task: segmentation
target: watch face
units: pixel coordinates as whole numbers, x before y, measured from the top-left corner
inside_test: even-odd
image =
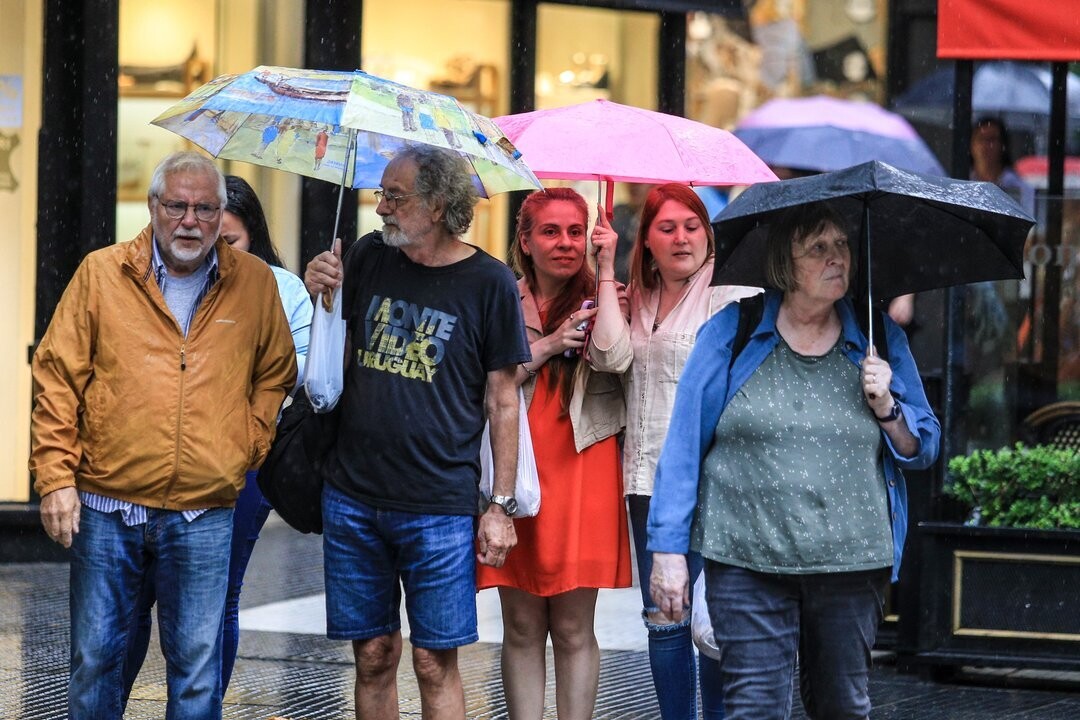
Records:
[[[517,513],[518,507],[518,503],[515,498],[511,497],[502,505],[506,511],[508,515],[513,515]]]

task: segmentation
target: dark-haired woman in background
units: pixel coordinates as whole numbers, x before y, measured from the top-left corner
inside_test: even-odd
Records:
[[[973,124],[970,145],[970,155],[972,166],[970,179],[994,183],[1020,203],[1027,212],[1034,214],[1035,208],[1034,188],[1022,179],[1014,170],[1008,131],[1002,120],[994,117],[981,117]]]
[[[271,239],[261,203],[251,186],[241,177],[230,175],[226,177],[227,205],[222,217],[221,236],[232,249],[252,254],[267,262],[274,274],[285,313],[291,329],[296,352],[297,370],[297,388],[302,385],[313,310],[312,303],[302,280],[285,268]],[[256,481],[257,471],[249,471],[234,511],[234,524],[223,635],[222,670],[222,694],[227,689],[235,660],[239,637],[238,617],[239,601],[243,578],[255,543],[271,509],[261,492]]]
[[[285,268],[271,239],[262,205],[252,187],[242,177],[230,175],[226,177],[227,204],[222,213],[221,238],[234,250],[253,254],[270,265],[278,285],[280,298],[292,332],[297,362],[297,387],[302,385],[313,307],[303,281]],[[222,696],[228,686],[235,661],[239,638],[238,617],[239,599],[243,578],[255,543],[271,509],[260,491],[256,481],[257,471],[249,471],[234,510],[228,588],[223,629],[222,668]],[[124,667],[125,703],[140,669],[148,647],[151,627],[151,610],[156,598],[152,587],[144,588],[137,625],[133,630]]]

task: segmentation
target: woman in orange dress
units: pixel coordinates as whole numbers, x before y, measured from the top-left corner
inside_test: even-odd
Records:
[[[616,437],[625,423],[625,410],[619,374],[593,372],[588,357],[603,356],[607,367],[626,369],[633,354],[628,342],[605,349],[591,344],[582,356],[588,338],[584,328],[597,311],[582,308],[583,300],[594,300],[595,277],[586,260],[587,205],[583,197],[569,188],[553,188],[528,195],[519,213],[511,261],[522,276],[519,285],[533,359],[518,371],[527,400],[531,434],[541,488],[541,512],[535,517],[515,521],[518,543],[503,567],[478,566],[478,588],[499,587],[504,627],[501,664],[504,689],[510,720],[539,720],[544,713],[546,640],[550,634],[554,657],[557,715],[562,720],[586,720],[592,716],[599,679],[599,650],[593,628],[597,588],[629,587],[632,581],[627,523]],[[601,285],[601,302],[620,302],[615,283]],[[613,233],[603,217],[594,233]]]

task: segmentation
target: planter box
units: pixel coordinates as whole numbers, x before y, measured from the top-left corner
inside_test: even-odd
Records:
[[[961,665],[1036,668],[1080,671],[1080,531],[971,527],[946,523],[920,523],[917,530],[923,558],[919,569],[921,616],[917,636],[916,664],[944,667]]]

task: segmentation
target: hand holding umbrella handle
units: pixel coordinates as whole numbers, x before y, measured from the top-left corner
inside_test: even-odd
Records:
[[[889,410],[892,406],[882,409],[875,406],[875,402],[881,398],[891,398],[890,388],[892,377],[892,370],[888,362],[878,356],[873,346],[869,346],[867,355],[862,364],[861,373],[862,388],[867,400],[876,416],[880,416]]]
[[[324,309],[328,312],[333,312],[333,294],[335,290],[331,289],[321,293],[321,301]],[[340,237],[335,237],[331,250],[334,256],[340,259],[341,255],[341,248],[342,242]]]

